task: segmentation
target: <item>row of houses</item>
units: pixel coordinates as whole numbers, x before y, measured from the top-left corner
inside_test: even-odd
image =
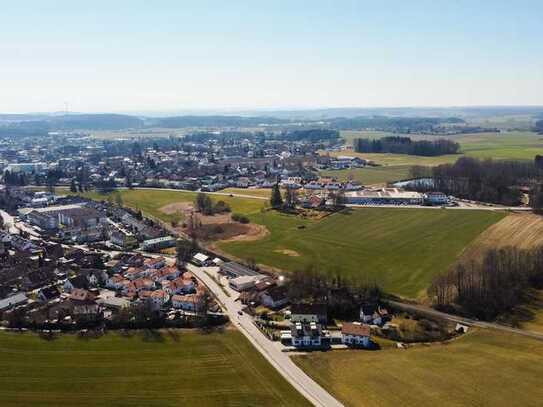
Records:
[[[326,306],[322,304],[293,304],[290,309],[290,317],[291,329],[287,330],[281,331],[281,342],[286,346],[297,348],[310,349],[321,349],[330,347],[334,339],[329,331],[325,329],[327,322],[327,317]],[[340,342],[348,346],[369,348],[371,345],[371,331],[370,326],[362,322],[347,322],[342,324]]]

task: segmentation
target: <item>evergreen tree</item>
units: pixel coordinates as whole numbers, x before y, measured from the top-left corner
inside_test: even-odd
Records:
[[[270,200],[270,205],[271,203],[272,208],[279,208],[283,205],[283,201],[278,183],[276,183],[272,188],[272,192]]]
[[[70,190],[72,193],[77,193],[78,190],[77,187],[75,180],[76,179],[72,179],[71,181]]]

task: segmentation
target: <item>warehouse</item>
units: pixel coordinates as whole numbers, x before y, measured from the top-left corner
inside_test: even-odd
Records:
[[[382,189],[378,189],[355,191],[345,193],[345,200],[347,204],[362,205],[422,205],[424,202],[424,195],[417,192],[406,191],[395,188],[384,188]]]

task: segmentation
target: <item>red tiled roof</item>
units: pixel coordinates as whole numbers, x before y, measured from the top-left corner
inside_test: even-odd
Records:
[[[370,336],[370,329],[369,325],[361,324],[347,323],[343,323],[342,328],[342,333],[344,334],[358,336]]]

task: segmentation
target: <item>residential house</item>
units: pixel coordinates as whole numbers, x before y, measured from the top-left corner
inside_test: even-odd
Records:
[[[159,290],[152,291],[149,297],[148,301],[150,301],[152,309],[159,309],[163,306],[168,302],[170,298],[168,294],[164,291],[159,289]]]
[[[369,347],[371,342],[370,341],[370,328],[368,325],[355,322],[356,323],[343,323],[341,333],[342,331],[342,342],[348,346],[352,346]]]
[[[287,290],[286,286],[278,286],[270,288],[266,291],[262,292],[260,296],[262,304],[269,308],[275,309],[280,308],[284,306],[288,303]]]
[[[90,285],[88,280],[86,276],[81,274],[74,277],[70,278],[66,280],[63,286],[66,292],[70,292],[75,289],[79,289],[86,290],[88,289]]]
[[[302,303],[298,304],[293,304],[290,309],[291,313],[291,323],[301,322],[305,323],[312,322],[323,324],[327,324],[327,309],[325,304],[307,304]]]
[[[39,301],[44,302],[48,302],[59,297],[60,297],[61,293],[60,292],[56,286],[50,286],[39,289],[38,296]]]
[[[164,257],[159,257],[155,258],[151,258],[145,259],[144,264],[144,268],[147,269],[159,269],[165,266],[166,262]]]
[[[283,331],[281,335],[281,341],[283,344],[293,346],[299,348],[325,348],[330,346],[330,335],[327,331],[323,330],[321,324],[314,322],[296,322],[291,324],[291,331]]]
[[[171,300],[172,302],[172,306],[177,309],[182,309],[187,311],[191,311],[195,312],[201,309],[201,296],[197,294],[188,294],[186,295],[174,295]]]

